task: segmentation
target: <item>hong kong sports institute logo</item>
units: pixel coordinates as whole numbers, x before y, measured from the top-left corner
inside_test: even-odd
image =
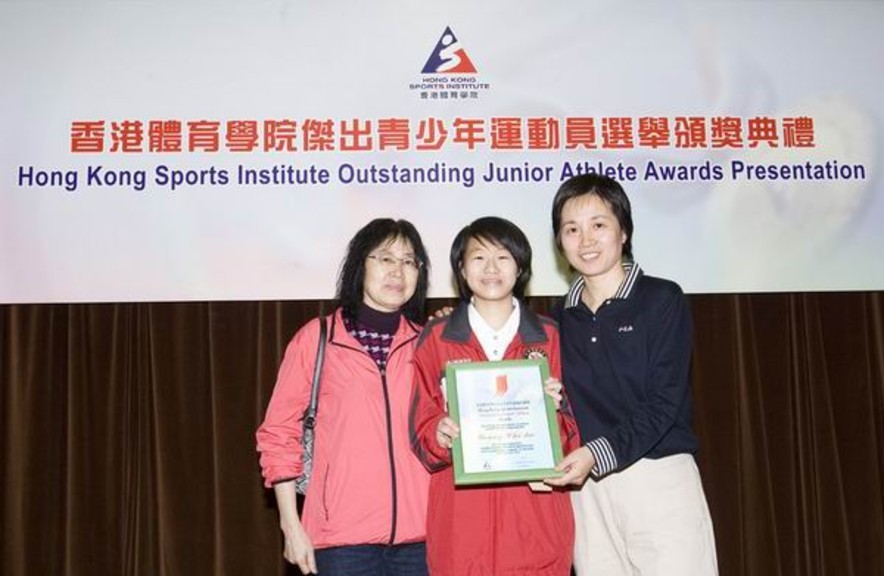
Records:
[[[424,100],[476,100],[483,93],[489,89],[490,85],[479,80],[477,69],[464,47],[448,25],[440,37],[421,71],[422,76],[421,81],[409,84],[409,89]]]
[[[458,73],[475,74],[477,70],[464,49],[452,31],[450,27],[446,28],[422,70],[422,74],[454,74]]]

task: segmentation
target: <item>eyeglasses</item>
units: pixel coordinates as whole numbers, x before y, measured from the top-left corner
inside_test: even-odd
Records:
[[[389,254],[382,254],[378,255],[368,255],[368,258],[375,260],[385,271],[392,271],[402,266],[404,270],[411,272],[417,272],[423,267],[423,262],[416,258],[410,257],[398,258]]]

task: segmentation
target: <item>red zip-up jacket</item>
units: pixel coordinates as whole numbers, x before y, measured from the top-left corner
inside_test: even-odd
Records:
[[[454,485],[450,451],[439,446],[436,437],[438,421],[447,414],[441,384],[447,362],[470,361],[486,361],[487,357],[469,325],[467,304],[460,304],[449,317],[431,321],[424,330],[415,353],[416,385],[411,407],[410,430],[413,449],[427,468],[432,471],[427,522],[428,565],[432,576],[492,576],[496,575],[567,576],[570,572],[574,539],[574,525],[569,493],[562,491],[532,492],[526,483],[460,487]],[[535,315],[522,303],[519,329],[504,355],[504,359],[523,359],[544,356],[548,359],[551,376],[561,378],[558,331],[554,321]],[[565,400],[558,415],[564,454],[579,447],[579,439],[575,423]]]
[[[408,410],[414,376],[413,353],[420,328],[403,318],[392,342],[385,373],[381,372],[376,363],[344,326],[340,309],[331,318],[321,382],[315,433],[313,471],[305,501],[301,520],[315,548],[361,544],[395,544],[424,541],[429,475],[409,447]],[[309,402],[319,334],[319,321],[314,319],[298,331],[288,345],[265,418],[256,434],[262,472],[266,486],[297,477],[302,471],[301,455],[302,415]]]

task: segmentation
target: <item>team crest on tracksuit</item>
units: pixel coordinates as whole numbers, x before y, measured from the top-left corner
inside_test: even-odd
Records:
[[[541,348],[532,347],[527,349],[524,354],[524,358],[532,360],[547,358],[546,352]]]

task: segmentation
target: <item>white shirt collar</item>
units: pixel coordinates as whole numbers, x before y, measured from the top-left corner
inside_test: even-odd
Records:
[[[508,346],[517,333],[520,323],[520,305],[517,299],[513,297],[513,311],[501,329],[496,331],[485,321],[472,302],[468,306],[468,316],[470,327],[478,340],[489,360],[501,360]]]

